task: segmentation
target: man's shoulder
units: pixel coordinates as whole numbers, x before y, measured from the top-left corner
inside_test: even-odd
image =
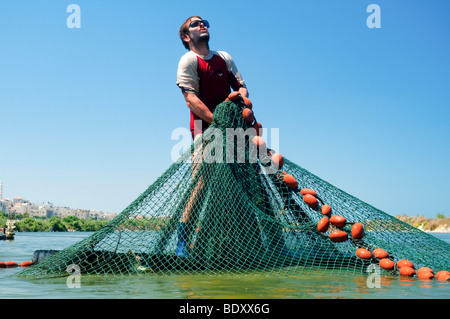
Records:
[[[214,51],[213,50],[214,54],[218,55],[224,59],[224,60],[228,60],[232,59],[230,55],[230,54],[225,51]]]
[[[231,55],[227,52],[222,50],[218,50],[216,51],[212,51],[215,52],[217,54],[226,56],[230,56]]]
[[[190,63],[194,63],[197,62],[197,56],[194,52],[190,51],[187,51],[180,59],[180,64],[182,63],[186,64]]]

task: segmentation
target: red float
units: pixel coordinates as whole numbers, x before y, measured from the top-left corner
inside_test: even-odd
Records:
[[[364,235],[364,229],[361,223],[356,223],[352,226],[351,233],[353,238],[356,239],[362,239]]]
[[[303,201],[308,204],[311,208],[316,208],[318,206],[318,202],[316,198],[313,195],[307,194],[303,196]]]
[[[330,236],[331,241],[336,242],[343,242],[347,240],[348,238],[348,234],[346,232],[342,231],[335,231],[331,233],[330,234],[329,238]]]
[[[326,232],[328,230],[329,226],[329,219],[327,217],[323,217],[318,223],[317,226],[318,231],[322,232]]]
[[[330,223],[339,228],[341,228],[345,226],[346,224],[346,219],[344,217],[337,215],[330,217]]]

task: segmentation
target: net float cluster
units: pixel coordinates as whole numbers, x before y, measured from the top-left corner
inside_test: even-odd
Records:
[[[332,207],[324,203],[313,189],[307,188],[301,188],[299,191],[299,184],[295,177],[281,170],[284,164],[283,156],[279,153],[273,153],[269,151],[268,154],[271,158],[272,162],[278,167],[279,171],[277,177],[291,190],[297,192],[301,196],[303,201],[312,209],[320,212],[323,216],[317,224],[317,231],[321,233],[327,232],[332,224],[334,229],[329,234],[329,239],[333,242],[338,243],[348,241],[350,236],[355,244],[364,237],[364,228],[362,224],[358,222],[348,222],[345,217],[338,215],[333,215]],[[416,271],[412,262],[405,259],[401,259],[396,262],[389,255],[386,251],[380,248],[373,249],[372,251],[362,247],[357,249],[355,253],[358,258],[368,261],[377,262],[380,267],[387,271],[397,272],[401,276],[410,277],[417,276],[418,279],[425,280],[430,280],[434,278],[441,281],[450,281],[450,271],[441,270],[435,274],[433,270],[427,267],[421,267]],[[242,97],[236,90],[229,95],[226,101],[230,100],[234,102],[244,102],[244,108],[242,112],[242,116],[245,122],[253,126],[256,131],[256,136],[253,137],[253,143],[259,147],[265,147],[266,143],[262,137],[260,130],[262,127],[261,123],[257,122],[253,110],[253,106],[250,100],[246,97]],[[353,224],[349,233],[343,229],[348,224]]]

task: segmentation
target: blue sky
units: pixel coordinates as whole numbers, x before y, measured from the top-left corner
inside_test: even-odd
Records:
[[[176,69],[180,57],[186,52],[178,37],[178,29],[187,17],[198,14],[211,22],[211,49],[227,51],[232,55],[247,84],[257,119],[267,128],[279,128],[279,151],[287,158],[334,185],[391,215],[400,214],[434,216],[438,213],[450,215],[446,200],[450,198],[450,40],[450,1],[351,0],[218,2],[214,1],[105,1],[58,0],[20,1],[5,0],[0,3],[0,178],[4,184],[4,198],[20,196],[38,203],[48,201],[60,206],[120,212],[162,174],[171,164],[171,149],[177,142],[170,139],[174,128],[188,127],[189,112],[176,85]],[[66,7],[73,3],[81,7],[81,28],[68,29]],[[368,29],[366,8],[373,3],[381,8],[381,28]]]

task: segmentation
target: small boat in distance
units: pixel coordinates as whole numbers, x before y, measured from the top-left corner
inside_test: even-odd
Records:
[[[2,230],[3,234],[0,234],[0,240],[13,240],[15,235],[14,228],[15,230],[15,224],[16,220],[12,219],[8,219],[6,223],[6,229],[3,228]]]

